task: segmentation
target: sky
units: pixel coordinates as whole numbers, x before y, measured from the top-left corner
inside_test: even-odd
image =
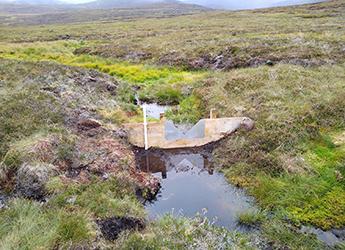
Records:
[[[64,2],[71,3],[76,3],[74,4],[80,3],[84,3],[92,1],[93,0],[63,0]]]

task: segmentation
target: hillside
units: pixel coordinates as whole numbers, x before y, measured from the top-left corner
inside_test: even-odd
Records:
[[[150,3],[138,6],[126,4],[106,5],[101,4],[91,5],[52,5],[0,4],[0,20],[3,25],[35,25],[63,23],[77,23],[98,21],[107,22],[117,20],[129,20],[139,18],[163,18],[200,13],[211,10],[197,5],[177,3],[170,1],[163,1],[165,2]]]
[[[237,10],[251,9],[260,8],[276,7],[281,6],[296,5],[307,4],[321,2],[324,0],[289,0],[285,1],[275,0],[251,1],[240,1],[230,0],[226,1],[218,0],[213,1],[201,0],[186,0],[183,2],[187,3],[191,3],[196,4],[210,8],[220,9]]]
[[[78,5],[83,8],[97,9],[97,8],[101,9],[120,8],[127,8],[142,7],[147,5],[158,4],[182,4],[181,2],[173,0],[99,0],[88,3]]]
[[[206,10],[197,6],[166,3],[137,8],[124,8],[109,10],[84,10],[39,14],[0,14],[0,249],[282,249],[343,249],[345,245],[345,34],[345,1],[334,0],[307,5],[239,11]],[[199,148],[164,151],[153,149],[145,151],[130,145],[124,123],[143,123],[142,102],[157,108],[167,108],[165,118],[184,128],[189,127],[213,112],[219,117],[248,117],[255,121],[255,128],[250,132],[239,130],[216,143]],[[172,212],[151,218],[148,211],[159,202],[175,200],[182,203],[186,200],[198,208],[193,217],[185,214],[174,205],[165,209]],[[197,197],[206,202],[212,200],[206,191],[220,186],[231,187],[231,196],[225,192],[214,193],[221,202],[207,207],[198,207]],[[233,216],[227,211],[243,211],[234,216],[233,226],[219,227],[212,206],[217,206],[227,216]],[[200,176],[200,188],[191,196],[186,195]],[[251,204],[251,210],[240,210],[244,200]],[[224,182],[203,181],[222,177]],[[184,185],[178,185],[179,178],[185,179]],[[157,118],[149,117],[149,122],[158,122]],[[154,170],[148,169],[151,162]]]

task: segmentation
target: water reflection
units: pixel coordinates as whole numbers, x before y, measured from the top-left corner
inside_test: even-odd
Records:
[[[233,186],[229,185],[222,174],[214,170],[210,154],[206,152],[194,152],[178,151],[174,151],[151,151],[139,155],[137,160],[138,166],[142,171],[149,172],[161,179],[162,188],[156,200],[146,205],[146,208],[151,218],[175,211],[184,215],[192,217],[204,210],[207,211],[206,216],[211,220],[217,219],[214,224],[231,229],[237,228],[237,215],[247,210],[253,210],[253,201],[241,190]]]
[[[156,119],[160,119],[160,115],[165,113],[167,110],[171,109],[171,106],[168,106],[160,105],[156,103],[153,103],[149,104],[144,104],[146,105],[147,113],[147,117],[150,118]]]

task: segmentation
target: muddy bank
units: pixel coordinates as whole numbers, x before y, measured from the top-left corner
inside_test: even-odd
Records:
[[[272,49],[266,45],[258,45],[246,48],[240,54],[238,48],[232,47],[225,48],[221,51],[214,51],[212,52],[206,51],[197,55],[192,54],[188,55],[172,50],[166,53],[157,55],[156,58],[152,53],[145,51],[137,51],[132,48],[127,48],[120,54],[117,52],[119,48],[115,47],[112,45],[103,45],[96,47],[84,47],[77,49],[74,53],[77,55],[81,55],[86,54],[112,58],[113,57],[136,63],[154,60],[154,63],[164,66],[173,67],[180,67],[189,70],[222,70],[227,71],[239,68],[258,67],[264,65],[272,66],[276,64],[288,64],[309,67],[335,64],[338,62],[342,62],[342,56],[345,52],[339,49],[339,55],[334,56],[331,58],[326,56],[314,57],[308,49],[303,53],[301,54],[292,55],[283,49],[275,54],[269,53]]]
[[[106,239],[111,241],[116,240],[121,232],[128,230],[132,231],[137,230],[143,230],[145,227],[145,222],[141,220],[136,218],[124,217],[115,217],[111,218],[99,220],[97,222],[103,235]]]

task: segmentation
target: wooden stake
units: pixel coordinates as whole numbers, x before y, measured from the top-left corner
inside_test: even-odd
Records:
[[[144,138],[145,150],[148,150],[149,146],[148,145],[148,131],[147,124],[148,126],[147,121],[147,111],[146,104],[144,104],[143,107],[144,123]]]

